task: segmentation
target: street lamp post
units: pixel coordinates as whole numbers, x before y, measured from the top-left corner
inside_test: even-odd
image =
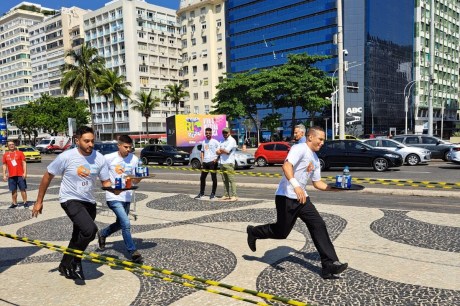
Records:
[[[337,23],[338,31],[337,35],[338,57],[338,94],[339,116],[339,137],[341,140],[345,139],[345,110],[343,82],[344,82],[344,65],[343,60],[344,62],[343,56],[344,58],[343,49],[343,31],[342,8],[342,0],[336,0],[337,16]]]
[[[328,128],[328,124],[327,123],[329,119],[327,116],[325,119],[324,117],[325,123],[325,129],[326,133],[325,137],[326,135],[326,141],[327,139],[327,133],[328,129],[326,128]]]
[[[403,93],[404,93],[405,103],[405,134],[409,133],[408,132],[408,102],[410,94],[412,87],[416,82],[416,80],[415,80],[408,82],[405,87]],[[409,85],[409,88],[407,93],[406,95],[406,90]]]

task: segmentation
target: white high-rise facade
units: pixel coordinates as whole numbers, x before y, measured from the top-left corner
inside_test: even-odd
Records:
[[[436,0],[434,10],[434,21],[435,25],[434,34],[434,55],[430,50],[431,39],[430,35],[431,15],[431,0],[416,1],[415,16],[414,67],[415,71],[414,78],[416,85],[414,93],[415,115],[416,126],[419,132],[428,128],[430,81],[432,76],[432,88],[431,92],[433,104],[433,116],[434,134],[440,135],[440,125],[448,126],[452,129],[460,128],[460,118],[458,110],[460,109],[459,92],[460,58],[460,5],[458,0]],[[430,76],[431,60],[434,56],[434,74]]]
[[[179,26],[174,10],[150,4],[140,0],[118,0],[107,3],[104,7],[84,15],[85,42],[98,49],[99,55],[105,58],[107,67],[125,76],[127,81],[131,83],[132,99],[136,99],[135,92],[153,90],[155,95],[163,100],[166,85],[179,82],[180,56],[180,41]],[[116,121],[115,134],[131,133],[136,134],[145,130],[145,118],[137,111],[132,110],[129,102],[126,98],[121,105],[116,108]],[[94,97],[93,101],[94,105],[95,119],[94,124],[102,139],[109,139],[112,128],[112,103],[107,103],[104,97]],[[162,101],[158,108],[154,110],[149,120],[148,133],[164,133],[166,129],[166,117],[175,114],[175,106],[166,101]]]
[[[0,19],[0,88],[1,110],[13,109],[19,106],[26,104],[33,99],[31,64],[30,54],[29,29],[34,25],[41,22],[44,18],[43,11],[50,12],[53,10],[42,8],[40,5],[24,2],[12,8],[4,15]],[[34,7],[34,10],[30,9]]]
[[[225,0],[181,0],[179,9],[177,12],[181,24],[182,68],[181,74],[183,78],[184,89],[188,91],[190,95],[185,102],[185,113],[202,114],[208,114],[212,109],[213,102],[212,101],[217,91],[216,87],[222,79],[226,70],[225,23]]]
[[[30,47],[32,74],[33,95],[34,100],[39,98],[43,94],[47,94],[51,96],[62,96],[63,92],[60,87],[62,75],[61,68],[65,61],[65,52],[71,49],[80,47],[83,43],[83,15],[88,11],[75,7],[63,8],[55,15],[47,18],[42,22],[31,26],[29,30],[30,38]]]

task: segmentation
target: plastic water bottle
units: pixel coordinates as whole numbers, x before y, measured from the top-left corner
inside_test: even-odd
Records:
[[[343,171],[342,178],[341,187],[345,189],[346,188],[350,188],[351,186],[351,180],[349,168],[350,167],[346,166],[345,167]]]
[[[139,160],[138,163],[136,170],[136,176],[138,177],[142,177],[144,174],[143,164],[141,160]]]

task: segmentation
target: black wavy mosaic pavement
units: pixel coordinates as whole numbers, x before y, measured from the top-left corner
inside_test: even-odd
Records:
[[[14,209],[5,209],[0,211],[0,226],[4,226],[8,225],[22,222],[28,220],[32,218],[30,209],[24,209],[23,205],[18,207]],[[0,205],[3,206],[8,206],[12,203],[7,202],[9,203],[1,203]]]
[[[171,270],[180,273],[185,273],[207,279],[220,280],[229,274],[234,270],[237,260],[233,253],[218,245],[200,242],[174,239],[134,239],[145,259],[145,264],[159,268]],[[179,284],[164,281],[151,277],[137,275],[140,281],[140,290],[132,305],[169,305],[185,296],[196,292],[196,290]],[[6,260],[0,261],[0,272],[6,271],[9,266],[16,264],[28,264],[48,262],[56,262],[56,267],[63,256],[57,252],[46,255],[30,256],[35,251],[39,251],[37,247],[21,248],[25,257],[20,260]],[[124,260],[127,255],[122,241],[118,241],[105,251],[103,255]],[[98,270],[100,265],[84,261],[83,266],[87,281],[104,276]],[[151,273],[164,277],[172,278],[181,282],[193,283],[191,281],[151,271]],[[94,246],[90,246],[86,251],[100,253]],[[11,251],[4,247],[0,253]],[[203,286],[207,286],[201,283],[194,283]],[[57,269],[53,272],[58,273]]]
[[[460,227],[454,227],[432,224],[417,220],[407,216],[408,211],[390,210],[383,210],[384,216],[380,219],[372,222],[370,227],[373,232],[382,237],[389,240],[418,247],[451,252],[460,252]]]
[[[318,256],[305,225],[299,220],[294,229],[306,236],[306,243],[299,251],[288,247],[279,247],[273,250],[267,249],[262,257],[252,256],[249,248],[242,260],[256,260],[264,262],[271,262],[272,255],[284,254],[283,258],[263,270],[257,278],[257,290],[304,301],[313,302],[323,305],[460,305],[460,291],[449,290],[406,284],[385,280],[354,269],[350,267],[336,280],[323,280],[320,276],[320,264]],[[168,239],[135,239],[137,246],[146,259],[146,263],[154,266],[201,277],[218,280],[223,278],[234,270],[237,260],[231,252],[217,245],[195,241]],[[212,231],[217,225],[208,223],[229,222],[254,223],[270,223],[275,221],[276,215],[275,209],[257,209],[250,208],[246,209],[219,212],[186,220],[167,223],[135,225],[132,221],[132,232],[136,233],[189,224],[194,224],[202,227],[202,231]],[[139,276],[141,288],[132,305],[168,305],[196,291],[193,289],[155,279]],[[385,211],[385,217],[372,223],[373,230],[390,237],[396,226],[405,227],[404,222],[409,222],[413,229],[421,226],[434,233],[430,235],[418,234],[417,239],[419,243],[432,244],[431,238],[445,239],[446,235],[456,234],[442,227],[413,220],[407,220],[406,212],[396,211]],[[67,244],[72,228],[70,220],[65,216],[28,225],[18,230],[19,235],[46,241],[64,241],[63,246]],[[206,202],[191,199],[183,194],[148,202],[149,207],[158,209],[157,205],[167,206],[168,210],[181,211],[192,202]],[[336,239],[346,226],[346,220],[334,215],[322,213],[332,240]],[[55,254],[32,257],[27,257],[35,252],[32,247],[19,248],[26,254],[19,263],[28,263],[40,261],[59,261],[61,254]],[[127,255],[123,241],[119,238],[108,240],[106,254],[123,258]],[[94,278],[101,274],[90,264],[85,262],[85,272]],[[6,260],[0,266],[0,272],[18,261]],[[263,241],[258,240],[258,249],[263,248]],[[243,228],[233,229],[240,235]],[[91,245],[88,250],[95,250],[95,245]],[[208,203],[193,203],[197,205],[208,205]],[[99,227],[107,225],[97,221]],[[239,202],[224,203],[234,205]],[[227,233],[232,236],[232,229]],[[246,245],[245,238],[241,243]]]
[[[188,195],[182,194],[178,194],[180,195],[175,195],[150,201],[147,203],[147,207],[159,210],[172,211],[205,211],[218,210],[232,208],[237,208],[261,203],[264,202],[259,200],[255,200],[245,201],[241,200],[233,202],[225,202],[218,199],[212,200],[200,200],[194,199]]]

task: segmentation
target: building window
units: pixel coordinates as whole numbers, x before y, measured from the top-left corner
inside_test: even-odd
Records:
[[[223,62],[219,62],[218,65],[218,69],[223,69],[224,67]]]
[[[218,27],[219,29],[222,25],[222,23],[221,19],[218,19],[216,22],[217,29]]]
[[[358,87],[358,82],[355,82],[347,81],[347,92],[350,93],[358,93],[359,85]]]
[[[199,113],[199,106],[194,106],[194,113],[197,114]]]
[[[215,6],[215,11],[216,13],[220,13],[221,11],[221,5],[220,4]]]
[[[217,41],[222,41],[222,35],[223,34],[219,33],[217,35]]]
[[[194,33],[196,29],[195,25],[191,25],[191,32]]]
[[[203,44],[207,43],[207,36],[202,36],[202,42]]]
[[[194,38],[191,39],[191,44],[192,46],[196,45],[196,39]]]
[[[221,76],[219,76],[218,79],[219,84],[223,82],[223,77]]]
[[[193,93],[193,98],[194,100],[198,100],[198,93]]]
[[[203,64],[203,71],[208,71],[208,64]]]
[[[202,30],[205,30],[207,27],[206,22],[202,22],[201,27]]]
[[[209,99],[209,93],[210,92],[206,91],[204,93],[204,99]]]
[[[197,73],[197,66],[192,66],[192,71],[193,73]]]
[[[208,79],[209,78],[204,78],[203,81],[203,85],[206,86],[207,86],[209,82]]]

